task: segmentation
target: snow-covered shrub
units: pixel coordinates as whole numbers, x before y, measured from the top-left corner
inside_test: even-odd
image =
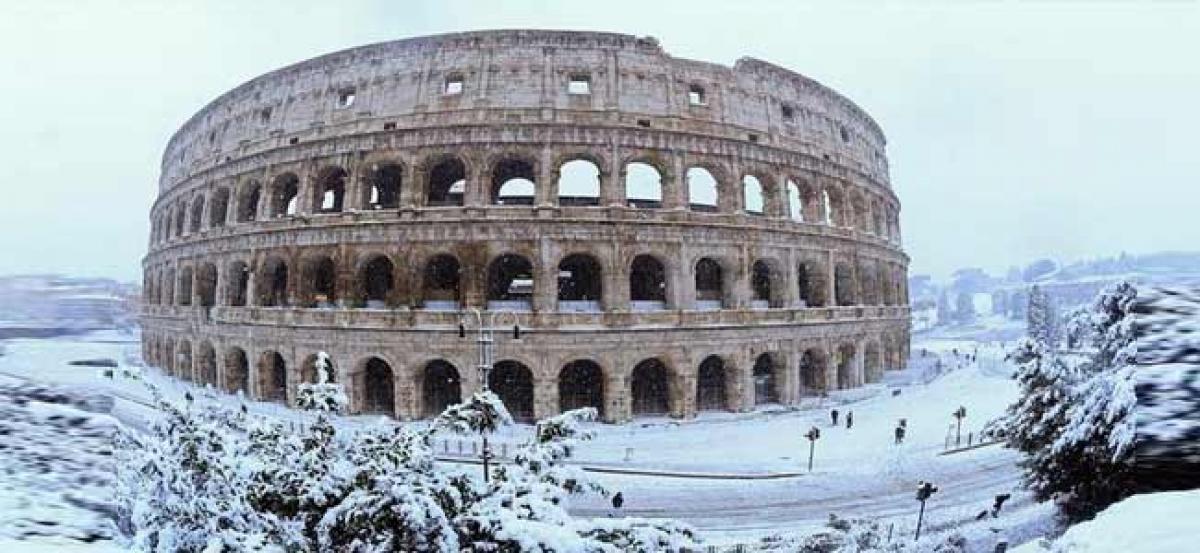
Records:
[[[902,552],[908,551],[906,542],[902,539],[897,539],[891,543],[887,543],[887,531],[876,521],[861,519],[849,519],[830,514],[829,519],[825,526],[819,529],[798,535],[769,537],[764,539],[755,550],[765,553],[868,553]]]
[[[298,406],[302,409],[313,411],[324,411],[334,413],[344,413],[349,405],[349,400],[341,386],[330,382],[329,375],[331,364],[327,353],[323,351],[317,353],[315,365],[318,380],[314,383],[305,382],[299,385],[296,401]]]
[[[581,474],[563,465],[576,441],[588,437],[576,423],[595,417],[594,410],[573,411],[539,423],[535,438],[521,449],[514,464],[496,468],[489,483],[435,468],[431,437],[440,427],[466,431],[493,430],[512,420],[493,393],[476,394],[466,404],[449,407],[432,426],[416,430],[383,423],[364,429],[336,423],[330,399],[343,395],[323,382],[308,388],[312,401],[301,402],[316,415],[295,426],[203,400],[177,406],[158,399],[164,416],[149,435],[125,434],[120,452],[118,499],[135,548],[146,551],[287,551],[422,552],[499,551],[583,552],[684,551],[697,546],[691,529],[670,521],[626,519],[589,520],[573,518],[566,510],[565,501],[570,494],[600,489],[587,483]]]

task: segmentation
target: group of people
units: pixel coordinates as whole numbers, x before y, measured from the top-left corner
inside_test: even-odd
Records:
[[[907,429],[907,419],[901,417],[894,431],[894,438],[897,445],[902,444],[905,438]],[[834,408],[830,413],[832,426],[838,426],[840,413],[838,409]],[[847,429],[853,428],[853,411],[848,411],[845,416],[845,424]]]

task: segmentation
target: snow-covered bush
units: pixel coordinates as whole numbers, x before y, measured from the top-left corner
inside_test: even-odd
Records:
[[[349,407],[349,400],[341,386],[331,382],[329,376],[331,365],[328,354],[323,351],[317,353],[315,365],[318,380],[314,383],[301,383],[298,388],[297,399],[297,405],[302,409],[313,411],[324,411],[334,413],[343,413]]]
[[[382,423],[364,429],[337,423],[329,408],[341,394],[320,383],[308,388],[312,401],[302,402],[316,415],[295,426],[202,399],[180,406],[158,399],[164,415],[149,435],[124,434],[118,466],[120,512],[136,548],[145,551],[422,551],[440,552],[483,551],[598,552],[684,551],[697,546],[691,529],[670,521],[623,519],[590,520],[573,518],[566,510],[565,501],[570,494],[599,489],[563,463],[577,440],[588,438],[576,423],[596,416],[592,410],[573,411],[539,423],[535,438],[521,449],[514,464],[496,468],[489,483],[435,467],[430,441],[439,427],[473,432],[512,421],[494,393],[477,394],[465,404],[451,407],[430,427],[415,429]]]

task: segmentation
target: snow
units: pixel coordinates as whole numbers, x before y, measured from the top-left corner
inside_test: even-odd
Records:
[[[1015,549],[1012,553],[1034,553],[1045,552],[1068,553],[1119,553],[1196,551],[1196,542],[1200,537],[1200,528],[1194,516],[1200,512],[1200,490],[1136,495],[1110,506],[1094,519],[1071,527],[1058,539],[1051,543],[1030,543]]]

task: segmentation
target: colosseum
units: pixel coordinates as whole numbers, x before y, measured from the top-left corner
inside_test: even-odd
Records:
[[[732,67],[670,56],[653,38],[608,33],[510,30],[437,35],[375,44],[324,55],[256,77],[217,98],[189,119],[166,145],[144,269],[143,351],[146,361],[174,376],[265,401],[292,402],[300,382],[314,380],[316,352],[329,352],[335,380],[345,385],[356,413],[385,413],[404,420],[426,418],[482,386],[474,326],[496,318],[495,364],[487,380],[517,418],[529,420],[579,406],[595,406],[610,423],[646,416],[694,417],[699,411],[743,411],[870,383],[903,364],[910,346],[905,254],[901,249],[898,200],[889,183],[884,134],[871,117],[851,101],[810,78],[757,59],[741,58]]]

